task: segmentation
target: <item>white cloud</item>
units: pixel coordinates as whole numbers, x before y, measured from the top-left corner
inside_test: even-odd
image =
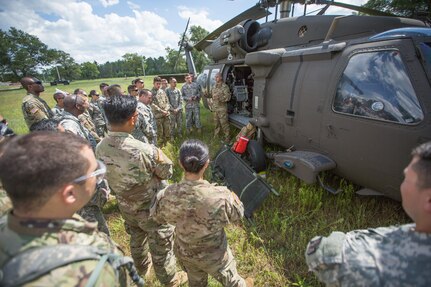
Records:
[[[207,10],[203,9],[195,9],[188,7],[183,6],[179,6],[178,8],[177,6],[179,16],[184,19],[186,19],[190,18],[190,25],[194,25],[203,27],[204,28],[208,31],[210,32],[214,30],[223,24],[223,22],[219,20],[211,20],[209,17],[209,13]],[[185,28],[186,21],[184,24],[184,30]]]
[[[133,10],[140,10],[140,6],[137,4],[131,1],[127,1],[128,6]]]
[[[176,48],[180,35],[167,28],[168,23],[164,18],[152,12],[134,10],[132,16],[122,16],[112,13],[101,16],[96,15],[91,6],[87,2],[40,0],[34,3],[23,0],[10,1],[3,8],[4,12],[0,12],[0,29],[7,29],[12,26],[36,36],[50,48],[62,50],[70,54],[77,62],[94,61],[101,63],[118,60],[126,53],[136,53],[149,57],[155,57],[164,56],[166,47]],[[60,19],[46,20],[37,13],[43,13]]]
[[[99,0],[99,1],[105,8],[109,6],[115,5],[119,3],[119,0]]]

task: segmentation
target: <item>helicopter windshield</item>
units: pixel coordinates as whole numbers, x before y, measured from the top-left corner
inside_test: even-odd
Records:
[[[400,51],[394,50],[360,53],[351,57],[338,85],[335,99],[333,107],[334,111],[363,117],[406,124],[416,124],[423,120],[424,116],[418,100],[399,52]]]

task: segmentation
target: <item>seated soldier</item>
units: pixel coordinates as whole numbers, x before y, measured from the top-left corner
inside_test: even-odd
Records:
[[[243,216],[244,210],[243,205],[235,193],[223,186],[216,186],[203,179],[203,175],[209,164],[209,154],[208,147],[202,142],[198,140],[188,140],[181,145],[179,156],[180,164],[185,172],[185,179],[180,183],[171,185],[158,193],[150,211],[152,216],[161,223],[169,223],[175,225],[175,242],[174,249],[177,257],[187,273],[190,287],[207,286],[208,273],[225,286],[253,286],[252,278],[243,279],[237,272],[235,260],[228,245],[224,228],[231,222],[239,221]]]
[[[414,149],[412,153],[413,158],[404,171],[405,178],[401,186],[402,205],[404,209],[414,222],[413,224],[351,231],[347,233],[339,232],[333,232],[327,237],[318,236],[312,239],[308,245],[306,253],[306,260],[309,267],[326,286],[429,286],[431,281],[431,148],[431,141]]]
[[[2,272],[0,279],[0,286],[85,286],[91,283],[95,286],[128,286],[130,282],[123,267],[116,268],[119,259],[129,264],[125,267],[130,270],[137,283],[142,285],[142,280],[137,276],[131,258],[123,257],[121,252],[107,235],[98,231],[95,223],[87,222],[74,213],[85,205],[91,198],[95,191],[96,182],[102,180],[106,169],[102,163],[97,161],[92,150],[87,141],[73,134],[41,131],[13,138],[4,145],[0,159],[0,179],[14,207],[8,214],[0,218],[0,265]],[[105,254],[109,256],[107,261],[101,260]]]

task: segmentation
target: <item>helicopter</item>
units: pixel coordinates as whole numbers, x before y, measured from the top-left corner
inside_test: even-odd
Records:
[[[229,120],[235,126],[241,128],[251,122],[257,129],[257,142],[249,141],[252,169],[249,173],[255,174],[266,167],[262,162],[269,158],[273,163],[308,183],[318,182],[328,191],[335,194],[340,191],[324,184],[320,173],[328,171],[347,179],[361,187],[356,193],[364,195],[382,195],[401,201],[399,186],[403,179],[402,170],[409,163],[411,150],[419,144],[431,140],[431,28],[426,21],[392,16],[388,13],[332,1],[267,1],[262,1],[224,24],[193,46],[184,43],[189,72],[196,74],[190,52],[193,48],[205,52],[212,61],[196,78],[204,94],[208,94],[215,81],[215,75],[220,72],[224,81],[230,87],[232,98],[228,105]],[[238,174],[238,168],[244,168],[238,155],[230,155],[216,168],[242,195],[249,182],[238,186],[243,180]],[[302,4],[321,4],[326,6],[316,15],[289,17],[297,3]],[[324,15],[330,4],[359,11],[361,15]],[[282,150],[266,154],[261,146],[265,143],[277,144]],[[276,8],[274,20],[268,20],[269,8]],[[203,97],[203,105],[211,110],[211,99]],[[228,154],[231,149],[227,148],[217,155],[218,160]],[[264,17],[266,21],[261,23],[256,20]],[[270,187],[264,185],[266,195]],[[249,211],[257,207],[257,202]]]

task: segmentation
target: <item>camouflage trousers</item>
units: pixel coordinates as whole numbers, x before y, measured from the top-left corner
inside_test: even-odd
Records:
[[[180,255],[176,252],[180,264],[187,273],[189,286],[192,287],[204,287],[208,285],[208,274],[212,276],[224,286],[235,287],[246,287],[245,281],[238,273],[236,267],[236,262],[228,245],[226,254],[217,257],[223,259],[209,259],[200,257],[196,259]]]
[[[182,134],[182,122],[183,116],[182,111],[179,111],[177,114],[171,113],[170,117],[171,127],[171,137],[173,138],[177,136],[181,136]]]
[[[149,211],[142,211],[138,217],[133,218],[132,216],[124,215],[126,231],[130,234],[130,244],[131,254],[139,273],[143,276],[145,276],[152,260],[156,276],[161,283],[166,286],[175,286],[177,278],[176,276],[176,258],[173,252],[173,245],[174,227],[171,225],[163,225],[156,223],[153,219],[148,219],[149,215]],[[148,253],[152,254],[150,259],[150,257]]]
[[[193,125],[194,126],[199,129],[202,128],[201,122],[200,119],[200,107],[198,106],[191,108],[186,108],[186,128],[188,131],[192,129]]]
[[[223,136],[225,140],[229,140],[229,126],[227,110],[217,110],[213,111],[213,119],[215,128],[214,132],[214,136],[221,136],[221,131],[223,134]]]
[[[157,129],[157,136],[159,143],[160,141],[160,146],[164,145],[166,143],[170,140],[171,132],[171,130],[170,117],[161,117],[163,118],[158,118],[156,119]]]
[[[106,221],[100,207],[93,205],[86,205],[81,209],[77,212],[81,217],[88,221],[93,222],[97,222],[98,224],[98,230],[110,236],[110,232]]]

